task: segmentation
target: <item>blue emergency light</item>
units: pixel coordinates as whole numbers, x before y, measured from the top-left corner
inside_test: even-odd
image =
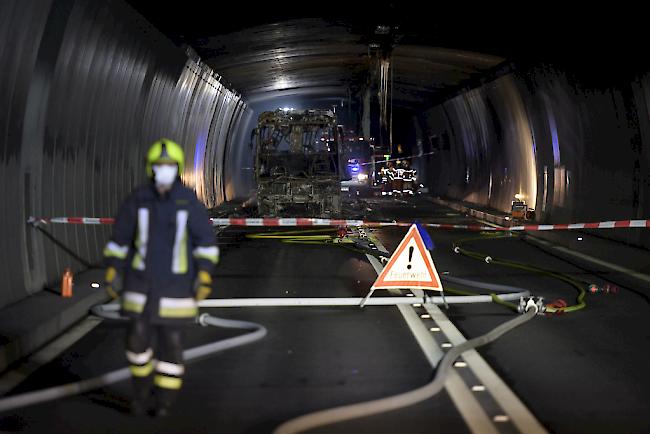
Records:
[[[355,160],[348,162],[348,167],[350,168],[351,172],[359,172],[360,168],[360,164]]]

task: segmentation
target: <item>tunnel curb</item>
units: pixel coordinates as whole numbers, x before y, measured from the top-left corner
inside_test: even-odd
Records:
[[[109,297],[103,290],[90,288],[90,283],[100,281],[102,270],[88,270],[75,276],[74,293],[73,298],[64,298],[45,290],[4,308],[0,312],[0,329],[2,333],[0,337],[0,372],[4,371],[14,363],[33,353],[88,315],[91,306],[107,301]]]

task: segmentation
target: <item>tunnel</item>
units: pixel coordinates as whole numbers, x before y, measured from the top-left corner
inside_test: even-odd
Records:
[[[0,177],[4,191],[0,222],[2,246],[0,305],[0,432],[351,433],[649,432],[650,379],[647,317],[650,300],[650,73],[643,13],[621,6],[569,10],[568,5],[538,3],[530,6],[425,4],[411,1],[340,2],[212,3],[190,0],[178,4],[135,0],[0,0]],[[130,383],[123,377],[65,394],[62,388],[124,368],[124,323],[105,291],[106,249],[120,205],[138,186],[152,184],[145,163],[149,146],[161,139],[178,143],[185,154],[179,178],[209,214],[220,255],[201,325],[186,326],[183,343],[187,348],[215,341],[234,342],[190,363],[172,412],[165,420],[129,415]],[[334,170],[327,192],[304,199],[298,181],[287,182],[284,197],[261,174],[280,169],[261,157],[265,138],[297,150],[301,134],[336,156],[313,171]],[[288,134],[261,119],[295,119],[309,113],[322,113],[315,137],[303,125]],[[428,288],[419,280],[386,287],[388,271],[401,266],[421,270],[436,284]],[[516,317],[531,320],[504,335],[452,356],[453,351]],[[339,419],[324,410],[368,402],[365,414]],[[406,405],[404,395],[439,380],[442,390]],[[235,327],[266,335],[259,343],[237,344]],[[369,411],[392,395],[394,407]],[[66,276],[73,280],[70,298],[62,293]],[[63,394],[40,400],[39,390]]]

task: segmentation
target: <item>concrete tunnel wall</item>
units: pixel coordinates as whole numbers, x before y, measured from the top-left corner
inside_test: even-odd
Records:
[[[0,176],[3,204],[0,214],[0,237],[2,244],[0,307],[24,298],[49,284],[56,285],[65,266],[78,270],[83,266],[25,223],[28,217],[81,216],[100,217],[113,216],[119,203],[133,187],[145,181],[144,154],[150,143],[163,136],[184,145],[187,164],[182,178],[208,206],[214,206],[235,193],[223,171],[226,160],[233,153],[231,144],[239,142],[240,121],[248,109],[238,94],[222,85],[219,77],[192,52],[175,46],[126,4],[116,0],[3,0],[0,4],[0,103]],[[97,263],[111,229],[106,226],[50,225],[46,229],[86,260]]]
[[[461,94],[422,114],[423,140],[433,143],[436,154],[426,160],[427,183],[434,193],[508,212],[514,195],[520,192],[536,211],[536,221],[544,223],[587,222],[609,220],[644,219],[650,217],[650,121],[648,106],[650,99],[650,73],[622,85],[604,87],[586,86],[564,73],[549,67],[537,67],[524,71],[508,74],[478,88]],[[599,235],[650,249],[650,234],[637,228],[612,231],[599,231]]]

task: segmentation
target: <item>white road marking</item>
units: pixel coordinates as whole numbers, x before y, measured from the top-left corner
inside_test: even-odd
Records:
[[[463,353],[463,358],[467,365],[481,382],[483,386],[489,390],[494,399],[521,432],[526,434],[531,433],[548,433],[527,408],[498,376],[476,350],[470,350]],[[498,432],[493,422],[486,414],[472,394],[469,388],[455,371],[451,371],[459,382],[451,381],[451,375],[445,387],[471,431],[476,433],[491,432]],[[436,305],[428,303],[423,306],[439,328],[447,337],[451,343],[448,347],[467,341],[454,325]],[[423,324],[424,335],[431,344],[425,347],[420,341],[426,338],[418,336],[420,328],[413,327],[407,319],[407,323],[427,356],[434,367],[440,358],[441,350]],[[376,258],[366,255],[378,274],[383,267]],[[402,305],[398,308],[406,318],[403,311],[410,310],[417,319],[413,307]],[[412,290],[416,297],[423,297],[423,290]],[[372,241],[382,250],[386,251],[385,247],[376,239]],[[431,351],[434,355],[431,359],[428,354]],[[431,349],[430,345],[436,346],[436,350]],[[504,420],[496,416],[500,423]]]
[[[608,268],[625,274],[629,276],[646,282],[650,282],[650,275],[645,274],[608,262],[599,259],[564,247],[556,245],[550,242],[529,236],[529,240],[542,245],[582,259]]]
[[[515,426],[523,433],[543,433],[547,432],[527,408],[495,372],[476,350],[469,350],[463,353],[463,358],[477,378],[489,391],[498,404],[510,418]],[[436,305],[426,304],[425,308],[450,341],[452,345],[457,346],[466,341],[465,337],[461,333]]]
[[[499,432],[493,423],[457,372],[452,370],[449,374],[445,387],[451,399],[472,433],[481,434],[495,434]],[[397,305],[399,310],[431,365],[434,369],[444,354],[424,324],[411,306],[403,305]],[[366,255],[378,275],[384,266],[373,256]],[[372,241],[382,250],[386,250],[377,239]],[[391,293],[400,294],[400,290],[390,290]]]
[[[608,262],[602,260],[586,254],[582,253],[560,246],[548,241],[541,239],[527,233],[529,240],[542,245],[582,259],[608,268],[617,271],[646,282],[650,282],[650,275],[645,274]],[[494,227],[503,228],[502,226],[488,222],[484,220],[476,219],[480,222]],[[573,225],[569,225],[570,228]]]

